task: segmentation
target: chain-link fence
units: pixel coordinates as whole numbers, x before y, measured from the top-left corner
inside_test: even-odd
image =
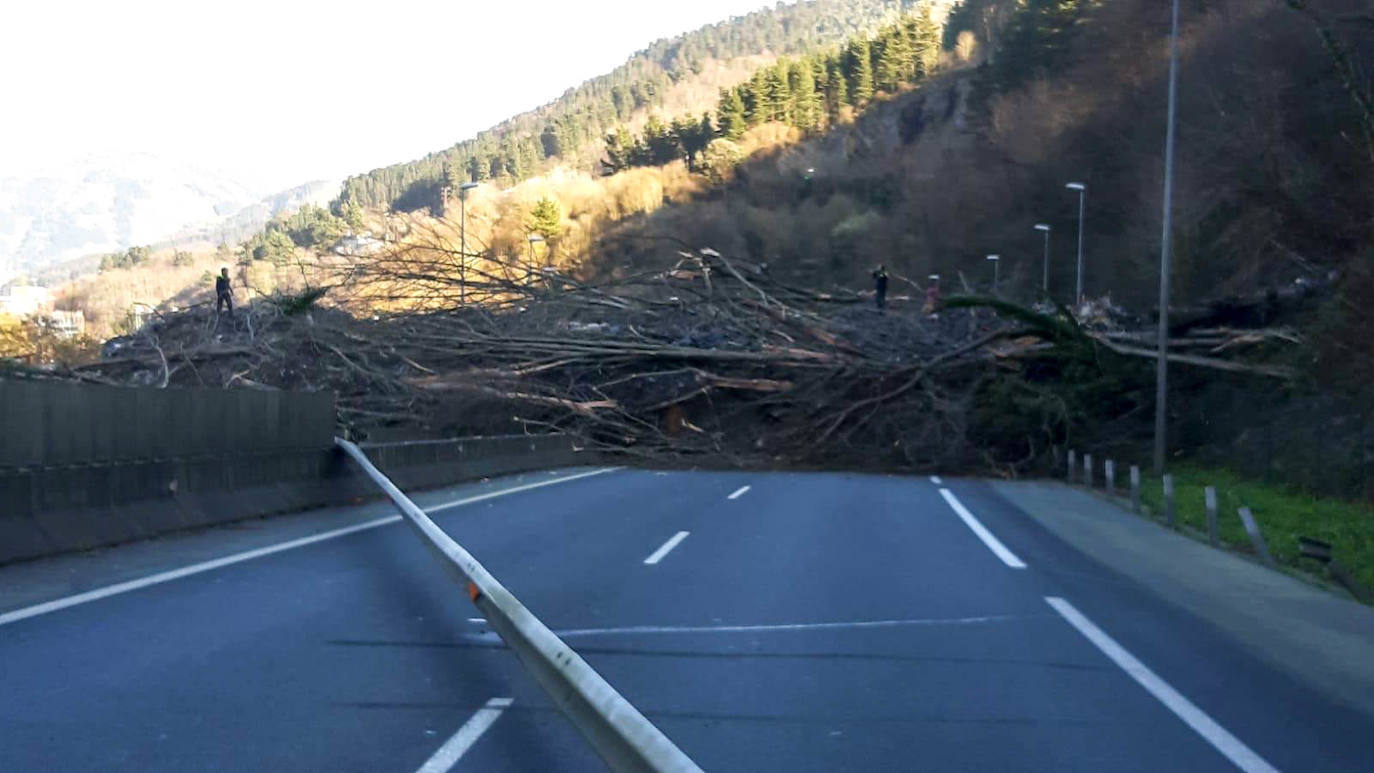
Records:
[[[1319,495],[1353,499],[1370,499],[1374,492],[1374,472],[1371,468],[1371,445],[1374,441],[1374,410],[1358,401],[1329,394],[1276,390],[1264,392],[1222,386],[1172,398],[1181,409],[1173,424],[1174,446],[1196,464],[1225,467],[1246,476],[1302,489]]]

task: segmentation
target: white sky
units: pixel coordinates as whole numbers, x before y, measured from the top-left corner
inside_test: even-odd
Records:
[[[377,0],[373,2],[302,0],[14,0],[5,4],[0,42],[0,178],[99,152],[148,152],[218,170],[266,193],[318,178],[341,177],[445,148],[511,115],[544,103],[584,80],[610,70],[650,42],[764,6],[763,0],[641,0],[521,1],[515,0]]]

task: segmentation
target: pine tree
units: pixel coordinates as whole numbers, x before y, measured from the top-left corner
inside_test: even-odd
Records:
[[[501,156],[501,164],[505,171],[516,180],[524,179],[528,171],[523,164],[524,159],[518,148],[517,144],[508,139],[502,143]]]
[[[456,192],[458,187],[466,181],[465,176],[466,170],[456,163],[452,161],[446,160],[443,166],[443,172],[444,184]]]
[[[699,121],[686,115],[673,121],[672,130],[681,149],[685,153],[689,169],[694,171],[697,167],[698,156],[714,136],[714,130],[710,121],[709,114],[703,114]]]
[[[563,153],[563,147],[557,129],[551,124],[545,126],[540,136],[544,158],[562,157]]]
[[[545,196],[538,201],[532,210],[526,226],[530,232],[539,234],[549,241],[556,240],[561,234],[561,209],[555,200]]]
[[[841,109],[850,104],[847,83],[840,56],[832,54],[826,59],[826,81],[825,106],[827,121],[831,126],[837,123]]]
[[[765,121],[773,121],[790,122],[791,93],[788,83],[788,71],[791,65],[785,60],[781,60],[774,66],[766,69],[765,78],[765,87],[762,112]]]
[[[850,100],[855,107],[862,108],[873,98],[874,88],[870,46],[868,40],[863,38],[855,38],[847,46],[845,52],[844,65]]]
[[[1078,29],[1078,23],[1090,4],[1080,0],[1025,0],[1017,5],[1002,35],[998,56],[993,64],[994,79],[1004,88],[1011,88],[1038,74],[1054,71],[1064,64],[1064,56],[1070,39]]]
[[[532,135],[521,139],[517,146],[517,160],[522,171],[521,178],[538,173],[540,164],[543,158],[540,140]]]
[[[745,111],[745,105],[738,88],[721,89],[721,95],[717,111],[717,121],[721,135],[733,141],[738,141],[747,128],[747,121]]]
[[[922,80],[930,76],[938,63],[942,44],[942,31],[933,18],[929,3],[923,5],[915,20],[914,35],[912,42],[914,71],[917,80]]]
[[[877,87],[889,93],[894,93],[902,85],[909,80],[913,69],[911,50],[904,29],[900,26],[891,26],[883,29],[876,40],[876,64],[874,79]]]
[[[758,68],[752,75],[750,80],[740,85],[741,95],[744,101],[747,126],[751,128],[772,119],[767,115],[766,99],[767,88],[765,68]]]
[[[631,166],[635,142],[628,130],[623,126],[619,126],[605,137],[605,146],[606,158],[604,164],[608,171],[612,173],[621,171]]]
[[[667,126],[656,115],[650,117],[646,123],[643,135],[645,145],[648,151],[649,163],[653,165],[661,165],[669,163],[679,157],[680,151],[677,139],[671,129]]]
[[[474,181],[481,181],[488,178],[489,166],[485,158],[477,155],[470,157],[467,164],[468,168],[469,178]]]
[[[355,201],[349,201],[342,206],[342,218],[354,232],[362,231],[365,225],[363,208]]]
[[[811,63],[803,61],[793,64],[789,74],[789,84],[792,94],[792,124],[805,132],[811,132],[819,127],[821,119],[821,102],[812,72]]]
[[[811,69],[813,84],[813,90],[816,95],[817,114],[819,119],[823,120],[828,111],[826,102],[829,92],[828,75],[825,57],[818,54],[813,54],[806,59]]]

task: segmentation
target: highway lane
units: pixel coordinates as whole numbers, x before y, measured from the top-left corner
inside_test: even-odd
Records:
[[[990,530],[1003,535],[1031,567],[1009,569],[956,516],[934,486],[913,479],[835,475],[755,475],[750,492],[737,501],[720,501],[663,531],[692,533],[665,561],[646,572],[597,564],[552,585],[497,569],[535,612],[558,631],[631,700],[708,770],[991,770],[1024,769],[1093,770],[1234,770],[1225,757],[1124,673],[1045,603],[1047,594],[1077,598],[1120,631],[1128,650],[1145,631],[1145,655],[1172,667],[1160,671],[1186,695],[1196,680],[1199,703],[1227,727],[1233,721],[1250,732],[1241,737],[1275,765],[1292,769],[1349,769],[1369,751],[1362,721],[1255,664],[1197,620],[1188,619],[1062,545],[973,483],[955,482]],[[488,743],[474,750],[473,769],[487,769],[511,755],[498,727]],[[725,494],[741,478],[698,475],[698,486]],[[720,631],[587,631],[630,626],[727,628]],[[615,597],[592,611],[561,602],[585,594]],[[811,624],[895,621],[879,627],[803,627]],[[791,629],[730,631],[729,626],[788,625]],[[1164,659],[1160,644],[1184,642]],[[602,621],[608,607],[624,622]]]
[[[1263,761],[1290,770],[1354,770],[1374,752],[1367,721],[1244,656],[1233,642],[1052,537],[976,481],[943,481],[959,503],[1026,565],[1016,570],[997,557],[927,479],[836,474],[664,473],[628,470],[547,486],[436,513],[434,518],[707,770],[1233,770],[1225,756],[1111,660],[1045,601],[1063,597]],[[0,627],[1,770],[419,770],[429,761],[458,770],[598,770],[596,757],[478,621],[466,599],[407,530],[394,526],[361,532]],[[654,564],[645,562],[686,531]]]

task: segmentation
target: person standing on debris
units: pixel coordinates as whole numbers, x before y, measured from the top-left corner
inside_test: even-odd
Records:
[[[925,315],[932,316],[939,312],[941,301],[941,295],[938,276],[932,276],[930,283],[926,290],[926,297],[923,312]]]
[[[227,306],[229,315],[232,316],[233,312],[233,301],[228,268],[222,267],[220,276],[216,277],[215,287],[216,295],[216,312],[220,313],[223,308]]]
[[[888,283],[889,278],[885,265],[880,264],[876,270],[872,272],[872,276],[875,282],[875,299],[876,307],[880,312],[885,308]]]

